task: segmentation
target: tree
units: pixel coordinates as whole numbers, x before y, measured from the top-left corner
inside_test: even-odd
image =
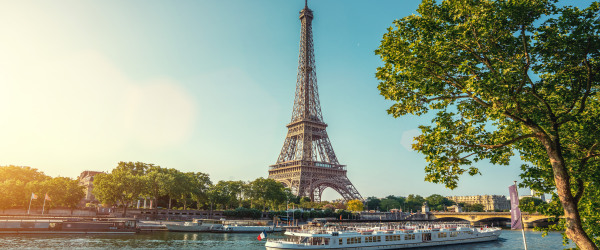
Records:
[[[172,199],[180,197],[186,192],[189,184],[190,183],[186,183],[186,178],[185,174],[174,168],[168,168],[170,169],[165,169],[163,173],[162,178],[159,183],[162,193],[166,195],[169,199],[168,208],[171,209],[172,207]]]
[[[211,179],[210,181],[209,175],[201,172],[191,173],[185,173],[192,178],[192,184],[191,197],[197,204],[198,210],[204,203],[208,202],[208,192],[212,184]]]
[[[154,200],[154,206],[155,214],[158,215],[158,197],[165,195],[164,190],[162,187],[162,181],[164,177],[165,169],[161,168],[160,166],[150,165],[147,169],[145,174],[143,178],[145,179],[146,186],[142,195],[149,197]]]
[[[528,164],[522,166],[524,185],[544,194],[556,190],[567,236],[583,249],[599,249],[594,243],[600,244],[600,226],[597,222],[599,211],[593,209],[600,186],[600,136],[600,97],[598,91],[600,76],[600,46],[599,29],[600,3],[594,2],[587,8],[557,7],[552,0],[529,1],[488,0],[474,1],[444,1],[439,4],[432,0],[424,0],[417,10],[420,15],[412,15],[393,22],[395,27],[389,28],[376,52],[384,62],[384,66],[379,68],[376,75],[381,82],[378,87],[384,97],[397,102],[387,111],[395,117],[408,114],[421,115],[436,110],[432,125],[420,126],[422,132],[412,147],[425,155],[428,163],[425,169],[427,181],[444,184],[451,189],[456,187],[459,176],[465,173],[475,175],[480,172],[472,163],[487,159],[493,164],[507,165],[516,151]]]
[[[373,197],[368,197],[366,200],[366,205],[367,209],[372,210],[374,210],[379,209],[381,202],[381,200],[376,197],[372,196]]]
[[[450,206],[454,203],[445,197],[438,194],[434,194],[432,195],[431,195],[425,199],[428,203],[429,207],[433,210],[444,210],[445,207]]]
[[[363,204],[360,200],[356,199],[354,200],[352,200],[348,201],[347,208],[348,206],[348,210],[355,212],[359,212],[364,210]]]
[[[127,208],[145,192],[146,183],[146,179],[142,176],[134,174],[135,172],[127,168],[117,167],[109,174],[99,174],[95,176],[93,184],[94,186],[93,192],[98,200],[102,202],[115,205],[119,202],[123,207],[123,216],[126,216]]]
[[[422,206],[425,201],[425,200],[422,196],[418,195],[410,194],[406,199],[406,205],[408,210],[411,211],[420,211]]]
[[[56,177],[46,181],[46,185],[49,189],[39,194],[43,195],[48,194],[51,200],[46,205],[48,208],[53,207],[65,207],[71,209],[71,211],[77,207],[79,203],[85,196],[84,187],[80,185],[79,181],[70,178],[64,177]],[[43,196],[42,199],[38,199],[43,202],[44,198]]]
[[[384,211],[388,211],[392,209],[396,209],[401,208],[401,204],[397,200],[393,199],[386,198],[381,200],[381,204],[380,205],[382,210]]]
[[[249,184],[251,187],[252,199],[258,202],[263,205],[263,209],[270,205],[271,208],[276,208],[278,204],[283,203],[287,200],[289,194],[286,194],[285,187],[280,183],[274,180],[270,179],[265,179],[261,177],[253,181]]]

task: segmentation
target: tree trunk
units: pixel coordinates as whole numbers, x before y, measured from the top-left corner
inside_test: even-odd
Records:
[[[570,190],[570,179],[562,153],[560,149],[560,143],[558,139],[552,140],[549,138],[542,138],[542,143],[547,151],[554,174],[555,183],[560,200],[564,210],[564,216],[566,220],[566,234],[568,238],[575,242],[580,249],[591,249],[598,250],[598,248],[589,237],[583,229],[580,216],[577,205],[578,205]]]
[[[123,202],[123,210],[124,208],[122,216],[125,217],[126,217],[126,214],[128,203]]]
[[[159,218],[158,209],[158,198],[155,198],[154,201],[154,211],[155,211],[154,215],[154,219],[157,220]]]

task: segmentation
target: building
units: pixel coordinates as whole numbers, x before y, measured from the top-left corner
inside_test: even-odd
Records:
[[[545,202],[550,202],[550,200],[546,200],[545,195],[544,193],[536,193],[535,191],[531,190],[531,195],[523,195],[518,198],[521,199],[527,197],[536,198],[540,199]]]
[[[93,184],[94,176],[104,172],[92,171],[83,171],[78,178],[79,183],[83,186],[85,187],[84,192],[85,192],[85,196],[84,197],[80,203],[81,206],[85,206],[88,203],[99,203],[99,202],[95,197],[92,192],[93,188]]]
[[[453,201],[457,203],[463,203],[471,205],[476,204],[480,204],[484,206],[484,210],[488,211],[503,210],[510,210],[510,203],[507,198],[503,195],[476,195],[474,196],[449,196],[445,198]]]

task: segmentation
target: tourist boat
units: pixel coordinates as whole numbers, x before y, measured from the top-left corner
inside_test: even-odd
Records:
[[[195,219],[191,222],[185,222],[183,225],[179,224],[165,224],[168,230],[168,231],[187,232],[208,232],[220,230],[223,228],[223,220],[203,219]]]
[[[497,240],[501,232],[501,228],[476,228],[465,226],[432,225],[434,226],[397,226],[375,227],[338,227],[340,226],[313,228],[315,227],[305,228],[295,231],[286,231],[286,238],[280,239],[268,240],[265,246],[267,250],[284,249],[394,249],[439,246],[480,242]]]

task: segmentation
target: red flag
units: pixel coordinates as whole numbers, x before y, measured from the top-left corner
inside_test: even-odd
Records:
[[[32,192],[31,199],[36,199],[39,197],[33,193]]]
[[[46,192],[45,196],[45,200],[50,201],[51,201],[51,199]]]

